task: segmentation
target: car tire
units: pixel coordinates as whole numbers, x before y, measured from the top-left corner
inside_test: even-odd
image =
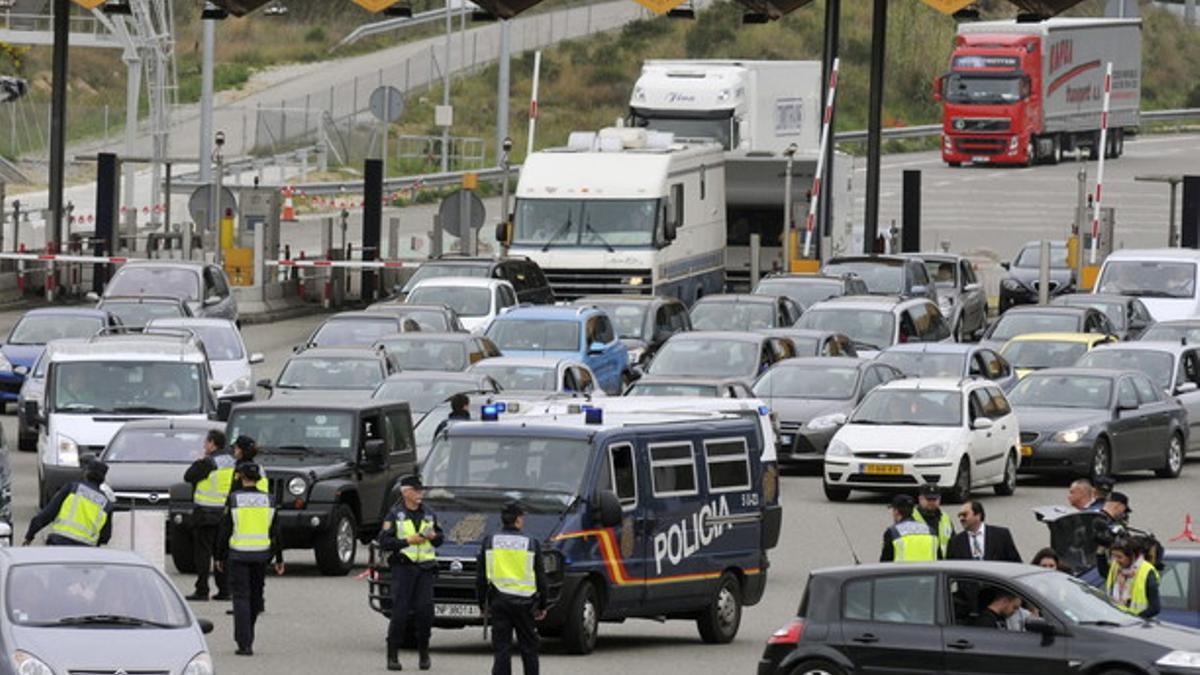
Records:
[[[1164,465],[1155,471],[1156,477],[1171,479],[1179,477],[1182,471],[1184,460],[1184,444],[1182,436],[1179,432],[1173,432],[1168,443],[1164,459]]]
[[[823,491],[828,501],[835,502],[844,502],[848,500],[851,490],[848,488],[840,487],[831,485],[823,481]]]
[[[591,582],[585,582],[580,585],[567,609],[567,615],[562,630],[562,639],[567,652],[576,655],[590,654],[595,648],[598,635],[600,608],[595,587]]]
[[[1017,462],[1015,459],[1014,454],[1010,452],[1007,457],[1002,481],[994,486],[994,491],[997,496],[1010,496],[1014,494],[1016,488],[1017,470]]]
[[[1103,438],[1098,438],[1093,447],[1092,452],[1092,456],[1089,469],[1089,477],[1093,480],[1100,477],[1113,474],[1113,466],[1111,449],[1107,440]]]
[[[728,644],[735,639],[739,629],[742,615],[742,600],[740,583],[733,574],[726,572],[722,576],[716,592],[713,597],[712,601],[696,620],[699,633],[703,642],[710,644]]]
[[[970,499],[971,493],[971,474],[969,458],[963,457],[960,462],[954,485],[946,494],[946,497],[949,502],[961,504]]]
[[[847,675],[845,670],[839,666],[827,660],[810,660],[798,664],[788,671],[788,675]]]
[[[194,556],[194,542],[191,529],[180,526],[173,526],[170,536],[170,551],[173,563],[177,571],[181,574],[193,574],[197,572]]]
[[[332,526],[321,535],[314,546],[314,551],[318,568],[321,574],[328,576],[344,576],[350,572],[355,562],[357,547],[357,522],[353,512],[346,504],[340,504],[335,511]]]

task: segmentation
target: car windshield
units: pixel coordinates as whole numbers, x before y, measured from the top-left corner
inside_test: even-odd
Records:
[[[548,365],[544,366],[536,365],[498,365],[490,364],[485,361],[477,364],[471,368],[471,372],[492,377],[504,390],[547,391],[557,391],[558,387],[556,366]]]
[[[456,311],[459,316],[473,318],[484,317],[490,314],[491,310],[492,291],[485,287],[445,286],[433,285],[426,285],[415,289],[408,295],[408,300],[414,303],[427,304],[443,304]]]
[[[755,303],[714,301],[709,302],[701,301],[694,305],[690,312],[691,323],[694,330],[726,330],[741,331],[762,329],[776,327],[775,313],[773,303],[753,302]]]
[[[243,359],[245,355],[241,339],[236,328],[232,324],[216,325],[212,324],[198,325],[181,324],[177,327],[191,331],[202,343],[211,361],[235,361]],[[162,327],[176,328],[177,326],[168,324]]]
[[[110,301],[103,301],[99,307],[116,316],[126,328],[142,328],[153,319],[162,318],[179,318],[184,317],[185,313],[181,305],[169,302]]]
[[[797,356],[814,356],[818,355],[823,342],[820,338],[793,337],[789,336],[788,338],[792,343]]]
[[[1106,410],[1109,406],[1112,388],[1112,381],[1106,377],[1075,375],[1031,374],[1021,380],[1008,396],[1010,403],[1015,407],[1042,407],[1094,409]]]
[[[720,395],[719,388],[715,385],[676,383],[634,383],[625,396],[680,397],[700,397],[705,398],[716,397]]]
[[[419,267],[402,289],[402,293],[408,293],[420,282],[427,279],[446,277],[461,277],[486,278],[490,276],[491,263],[477,264],[453,264],[424,262]]]
[[[203,445],[207,434],[206,430],[158,429],[124,429],[113,437],[101,458],[107,463],[159,463],[174,464],[189,463],[201,457],[203,453]]]
[[[1074,294],[1062,296],[1055,301],[1058,305],[1090,307],[1102,312],[1108,317],[1116,330],[1124,330],[1126,326],[1125,303],[1103,300],[1091,300],[1088,294]]]
[[[580,352],[580,324],[576,321],[523,319],[495,320],[487,330],[486,334],[502,352],[519,351],[545,351]]]
[[[43,563],[14,565],[9,570],[5,592],[5,604],[10,621],[16,625],[70,627],[81,629],[110,628],[117,626],[157,628],[180,628],[192,625],[190,614],[172,583],[150,566],[89,562],[85,563]]]
[[[1175,358],[1170,354],[1160,351],[1122,348],[1120,349],[1104,349],[1094,350],[1083,356],[1075,363],[1075,366],[1101,369],[1132,370],[1144,373],[1161,389],[1170,390]]]
[[[952,260],[946,261],[926,260],[925,264],[929,278],[940,288],[954,288],[957,286],[956,279],[956,262]]]
[[[106,296],[122,296],[161,295],[177,297],[190,301],[198,301],[200,297],[200,276],[195,270],[169,267],[127,266],[119,270],[108,284],[105,291]]]
[[[903,389],[876,389],[868,394],[854,413],[851,422],[856,424],[929,426],[956,427],[961,425],[962,413],[961,393],[954,391]]]
[[[422,414],[434,408],[456,393],[478,391],[478,385],[460,381],[450,381],[431,379],[400,379],[398,380],[388,380],[381,384],[375,392],[372,398],[390,401],[407,401],[413,414]]]
[[[1138,340],[1147,342],[1156,341],[1173,342],[1179,344],[1183,339],[1188,344],[1200,344],[1200,325],[1189,324],[1156,323],[1146,330]]]
[[[877,357],[877,361],[890,365],[910,377],[961,377],[965,374],[967,354],[933,353],[909,351],[886,351]]]
[[[61,412],[156,414],[200,414],[205,412],[206,384],[202,364],[190,363],[108,361],[99,362],[83,361],[62,361],[54,364],[52,375],[53,410]]]
[[[767,278],[762,280],[754,290],[754,294],[762,295],[785,296],[798,303],[801,307],[807,308],[819,301],[843,295],[843,285],[842,281]]]
[[[963,104],[998,104],[1015,102],[1022,99],[1029,89],[1021,77],[1005,76],[1001,77],[953,73],[946,78],[944,96],[948,102]]]
[[[1155,261],[1110,261],[1105,264],[1097,286],[1098,292],[1153,298],[1192,298],[1196,296],[1196,264]]]
[[[839,308],[822,308],[818,307],[804,313],[796,324],[797,328],[812,329],[845,334],[852,340],[859,349],[879,350],[891,345],[893,341],[894,329],[894,315],[889,311],[861,310],[850,310]]]
[[[589,247],[650,246],[656,239],[658,199],[517,199],[514,244],[545,247],[560,247],[583,246]]]
[[[835,275],[853,274],[860,277],[871,294],[901,294],[905,293],[904,282],[904,266],[900,264],[890,264],[874,261],[850,262],[852,261],[829,263],[821,271],[826,274]]]
[[[394,366],[402,370],[429,370],[462,371],[469,365],[466,344],[459,341],[428,339],[404,339],[402,340],[384,340],[380,342]]]
[[[514,492],[526,498],[551,497],[564,506],[574,501],[591,464],[592,445],[584,440],[522,436],[484,437],[451,436],[437,441],[422,469],[422,477],[427,488],[427,497],[432,500],[440,496],[457,496],[476,499],[487,493],[502,499],[512,499]]]
[[[284,454],[298,450],[334,451],[340,453],[348,453],[352,447],[354,432],[354,416],[349,413],[303,410],[266,411],[238,412],[236,408],[229,423],[229,432],[232,438],[244,435],[254,438],[263,454]]]
[[[283,388],[318,389],[373,390],[384,378],[383,368],[377,359],[307,357],[290,359],[278,379],[277,386]]]
[[[1054,367],[1070,366],[1089,350],[1087,344],[1070,341],[1032,340],[1014,340],[1006,345],[1000,354],[1016,369],[1038,369]]]
[[[759,372],[761,348],[760,343],[741,340],[714,339],[673,339],[668,341],[650,363],[648,371],[652,375],[687,376],[753,377]]]
[[[799,367],[781,366],[772,369],[763,375],[754,386],[754,395],[761,398],[772,398],[776,397],[829,400],[851,399],[855,393],[859,372],[858,368],[845,367],[811,366]]]
[[[104,322],[96,317],[60,315],[27,315],[14,327],[7,343],[14,345],[43,345],[53,340],[69,338],[85,338],[93,335],[104,327]]]
[[[1031,245],[1023,248],[1013,264],[1014,267],[1027,268],[1040,268],[1040,245]],[[1054,269],[1068,269],[1067,250],[1065,246],[1051,246],[1050,266]]]
[[[1025,312],[1013,313],[1009,312],[1001,316],[988,338],[995,340],[1007,340],[1020,335],[1034,333],[1069,332],[1077,332],[1080,328],[1080,320],[1078,315],[1072,314],[1037,313]]]
[[[422,331],[435,332],[450,332],[452,328],[445,312],[433,309],[407,309],[401,304],[392,304],[386,307],[373,307],[368,310],[382,312],[407,319],[411,319],[416,322]]]
[[[626,339],[644,339],[644,327],[646,312],[650,305],[649,303],[627,304],[616,302],[588,302],[587,305],[597,307],[606,313],[612,321],[619,338]]]
[[[1075,624],[1092,624],[1126,626],[1138,624],[1143,620],[1124,611],[1115,606],[1103,591],[1081,580],[1056,571],[1050,571],[1024,575],[1021,580],[1045,600],[1069,621]]]
[[[381,315],[379,319],[365,318],[342,319],[332,318],[326,321],[316,332],[310,341],[312,345],[328,347],[333,346],[370,346],[383,337],[398,333],[398,323],[393,317]]]

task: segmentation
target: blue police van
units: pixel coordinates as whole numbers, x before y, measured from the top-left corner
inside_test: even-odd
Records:
[[[525,533],[543,542],[543,562],[550,584],[549,612],[539,628],[543,635],[561,637],[570,653],[587,654],[595,647],[600,622],[640,618],[694,620],[705,643],[728,643],[736,637],[743,607],[758,603],[764,592],[769,564],[767,551],[777,543],[781,519],[777,472],[764,470],[762,433],[758,420],[712,413],[606,413],[598,407],[580,406],[579,412],[541,416],[496,414],[496,406],[488,406],[483,421],[454,423],[438,437],[422,470],[426,504],[436,510],[446,538],[437,553],[439,574],[434,589],[436,626],[461,627],[483,623],[475,585],[476,559],[484,535],[500,530],[499,513],[506,501],[519,500],[526,510]],[[372,608],[389,613],[388,574],[373,549],[369,594]]]

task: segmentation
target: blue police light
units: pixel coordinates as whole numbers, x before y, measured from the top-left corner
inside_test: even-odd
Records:
[[[584,407],[585,423],[591,425],[598,425],[603,423],[603,410],[596,407]]]
[[[759,416],[765,416],[769,415],[770,411],[769,407],[765,405],[762,405],[758,407]]]
[[[496,405],[488,404],[490,405],[484,405],[481,410],[481,421],[497,421],[499,416],[500,411]]]
[[[498,413],[503,413],[507,411],[507,406],[505,402],[497,402],[493,404],[493,405]]]

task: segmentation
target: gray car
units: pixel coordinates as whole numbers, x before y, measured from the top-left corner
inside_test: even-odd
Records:
[[[850,256],[831,258],[822,266],[821,273],[825,275],[843,275],[850,274],[861,278],[872,295],[897,295],[904,298],[924,297],[936,303],[938,299],[938,288],[932,283],[927,269],[920,258],[914,257],[883,255],[870,255],[868,256]]]
[[[100,458],[110,466],[105,482],[114,492],[116,499],[114,506],[118,510],[157,508],[165,510],[168,506],[171,486],[180,482],[188,465],[202,456],[204,441],[210,430],[224,431],[225,423],[205,420],[140,420],[128,422],[121,427],[106,447]]]
[[[876,361],[893,366],[909,377],[929,378],[934,377],[976,377],[991,380],[1007,393],[1018,381],[1015,371],[1007,361],[994,350],[979,345],[948,343],[911,343],[894,345],[878,356]]]
[[[629,386],[623,395],[636,397],[641,396],[703,397],[708,398],[752,398],[753,394],[748,386],[740,378],[709,377],[663,376],[646,375]]]
[[[1115,335],[1116,331],[1108,317],[1102,311],[1088,307],[1035,306],[1013,308],[1006,312],[989,326],[979,344],[985,347],[998,351],[1012,338],[1020,335],[1034,333],[1095,333]]]
[[[1109,318],[1118,337],[1124,340],[1136,340],[1148,328],[1155,323],[1146,305],[1137,297],[1112,294],[1086,293],[1060,295],[1052,301],[1052,305],[1092,307],[1104,313]]]
[[[102,673],[186,673],[190,675],[211,675],[215,669],[203,634],[212,631],[212,623],[196,618],[170,579],[143,558],[131,552],[105,548],[62,546],[0,548],[0,584],[5,612],[0,613],[0,645],[6,665],[15,662],[15,668],[3,671],[33,674]]]
[[[191,316],[211,318],[224,318],[239,322],[238,309],[225,272],[217,265],[193,261],[151,260],[131,260],[120,267],[109,281],[104,291],[104,298],[120,296],[167,295],[180,298],[188,307]],[[99,300],[94,294],[89,294],[90,299]]]
[[[829,442],[865,394],[881,384],[905,377],[900,371],[890,366],[866,359],[839,357],[808,357],[788,359],[777,364],[758,379],[753,389],[754,395],[769,406],[779,421],[779,464],[820,468]]]
[[[973,262],[963,256],[944,253],[913,253],[904,256],[921,259],[924,263],[931,281],[936,288],[939,307],[951,327],[957,341],[976,341],[987,327],[987,296],[975,274]]]

